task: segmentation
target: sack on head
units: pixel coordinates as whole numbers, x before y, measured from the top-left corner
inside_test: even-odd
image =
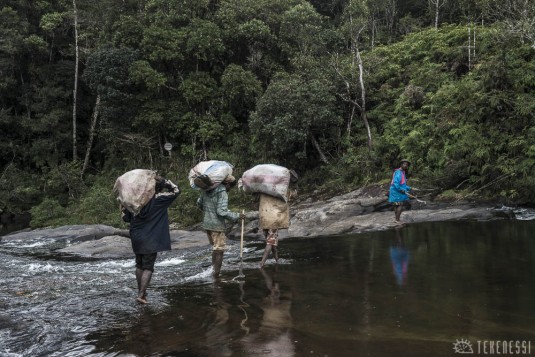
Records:
[[[117,200],[130,212],[137,215],[146,204],[151,200],[155,193],[155,182],[156,172],[152,170],[136,169],[127,172],[119,177],[116,181],[113,190],[117,196]]]
[[[233,166],[229,163],[225,161],[209,160],[211,161],[204,161],[200,162],[190,170],[188,177],[191,187],[195,189],[210,190],[220,185],[228,176],[232,174]]]
[[[290,171],[286,168],[278,165],[270,164],[262,164],[254,167],[249,170],[245,171],[239,181],[238,186],[243,189],[245,193],[263,193],[282,199],[286,202],[288,201],[288,188],[291,176]]]

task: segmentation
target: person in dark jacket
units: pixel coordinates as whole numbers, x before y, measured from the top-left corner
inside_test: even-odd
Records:
[[[157,253],[162,251],[171,250],[171,245],[169,227],[168,208],[180,193],[179,188],[172,182],[158,176],[155,181],[155,195],[141,210],[139,214],[135,215],[123,207],[123,220],[130,223],[130,235],[133,252],[137,255],[135,259],[136,265],[136,277],[138,289],[138,294],[137,301],[143,304],[147,304],[147,291],[154,269]]]

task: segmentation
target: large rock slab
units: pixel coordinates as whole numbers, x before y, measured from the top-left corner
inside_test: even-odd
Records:
[[[374,197],[363,194],[360,189],[345,195],[334,197],[325,202],[319,202],[294,207],[287,236],[294,237],[307,237],[356,233],[389,229],[397,225],[394,220],[394,214],[385,197],[378,196]],[[423,203],[414,201],[412,209],[402,212],[401,220],[406,223],[412,223],[436,221],[467,220],[488,220],[498,218],[496,212],[492,209],[492,205],[473,204],[465,202],[443,203]]]
[[[130,239],[124,236],[113,235],[111,236],[106,236],[100,239],[91,241],[75,242],[67,247],[55,251],[60,253],[85,257],[98,258],[126,258],[135,256],[132,250]],[[172,250],[182,250],[208,246],[209,243],[205,233],[200,231],[171,230],[171,246]]]
[[[290,206],[290,228],[279,232],[279,239],[291,237],[311,237],[357,233],[390,229],[396,225],[392,208],[388,203],[382,187],[376,185],[366,187],[321,201],[309,200]],[[18,232],[2,237],[2,241],[12,241],[30,239],[48,239],[65,240],[67,246],[57,252],[87,257],[108,258],[133,257],[128,230],[122,230],[103,225],[75,225],[63,227]],[[515,217],[513,213],[494,209],[492,204],[487,204],[464,202],[421,202],[413,201],[412,209],[402,212],[401,220],[407,223],[437,221],[506,219]],[[172,250],[207,248],[209,243],[205,233],[198,227],[193,230],[171,230]],[[248,241],[264,240],[263,232],[258,229],[258,219],[245,224],[244,239]],[[236,223],[228,234],[229,239],[239,240],[241,236],[241,225]]]
[[[32,240],[39,239],[48,239],[65,240],[71,242],[80,242],[99,239],[108,236],[115,235],[128,236],[128,231],[119,229],[105,225],[71,225],[54,228],[46,228],[42,229],[18,231],[1,237],[2,241]]]
[[[73,244],[56,251],[60,253],[85,257],[100,258],[110,258],[114,259],[119,258],[127,258],[135,256],[132,250],[130,239],[126,237],[115,235],[107,236],[97,240],[87,241]]]

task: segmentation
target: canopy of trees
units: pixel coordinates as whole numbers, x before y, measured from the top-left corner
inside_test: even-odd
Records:
[[[184,183],[188,169],[200,160],[215,159],[232,161],[238,172],[262,162],[277,163],[300,171],[305,186],[321,185],[330,180],[353,186],[386,178],[402,156],[412,158],[414,174],[429,187],[491,191],[493,196],[524,203],[535,200],[535,23],[535,2],[528,0],[307,0],[49,0],[29,1],[1,0],[0,11],[0,210],[11,212],[32,211],[47,216],[40,224],[46,224],[70,211],[78,221],[88,223],[111,222],[116,213],[111,190],[114,178],[130,168],[154,168]],[[174,145],[171,154],[162,147],[167,141]]]

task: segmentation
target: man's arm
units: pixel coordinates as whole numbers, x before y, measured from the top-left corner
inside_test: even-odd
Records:
[[[216,210],[217,215],[225,218],[231,221],[235,222],[240,218],[240,214],[235,212],[231,212],[228,208],[228,195],[226,191],[221,191],[218,198],[218,202]]]

